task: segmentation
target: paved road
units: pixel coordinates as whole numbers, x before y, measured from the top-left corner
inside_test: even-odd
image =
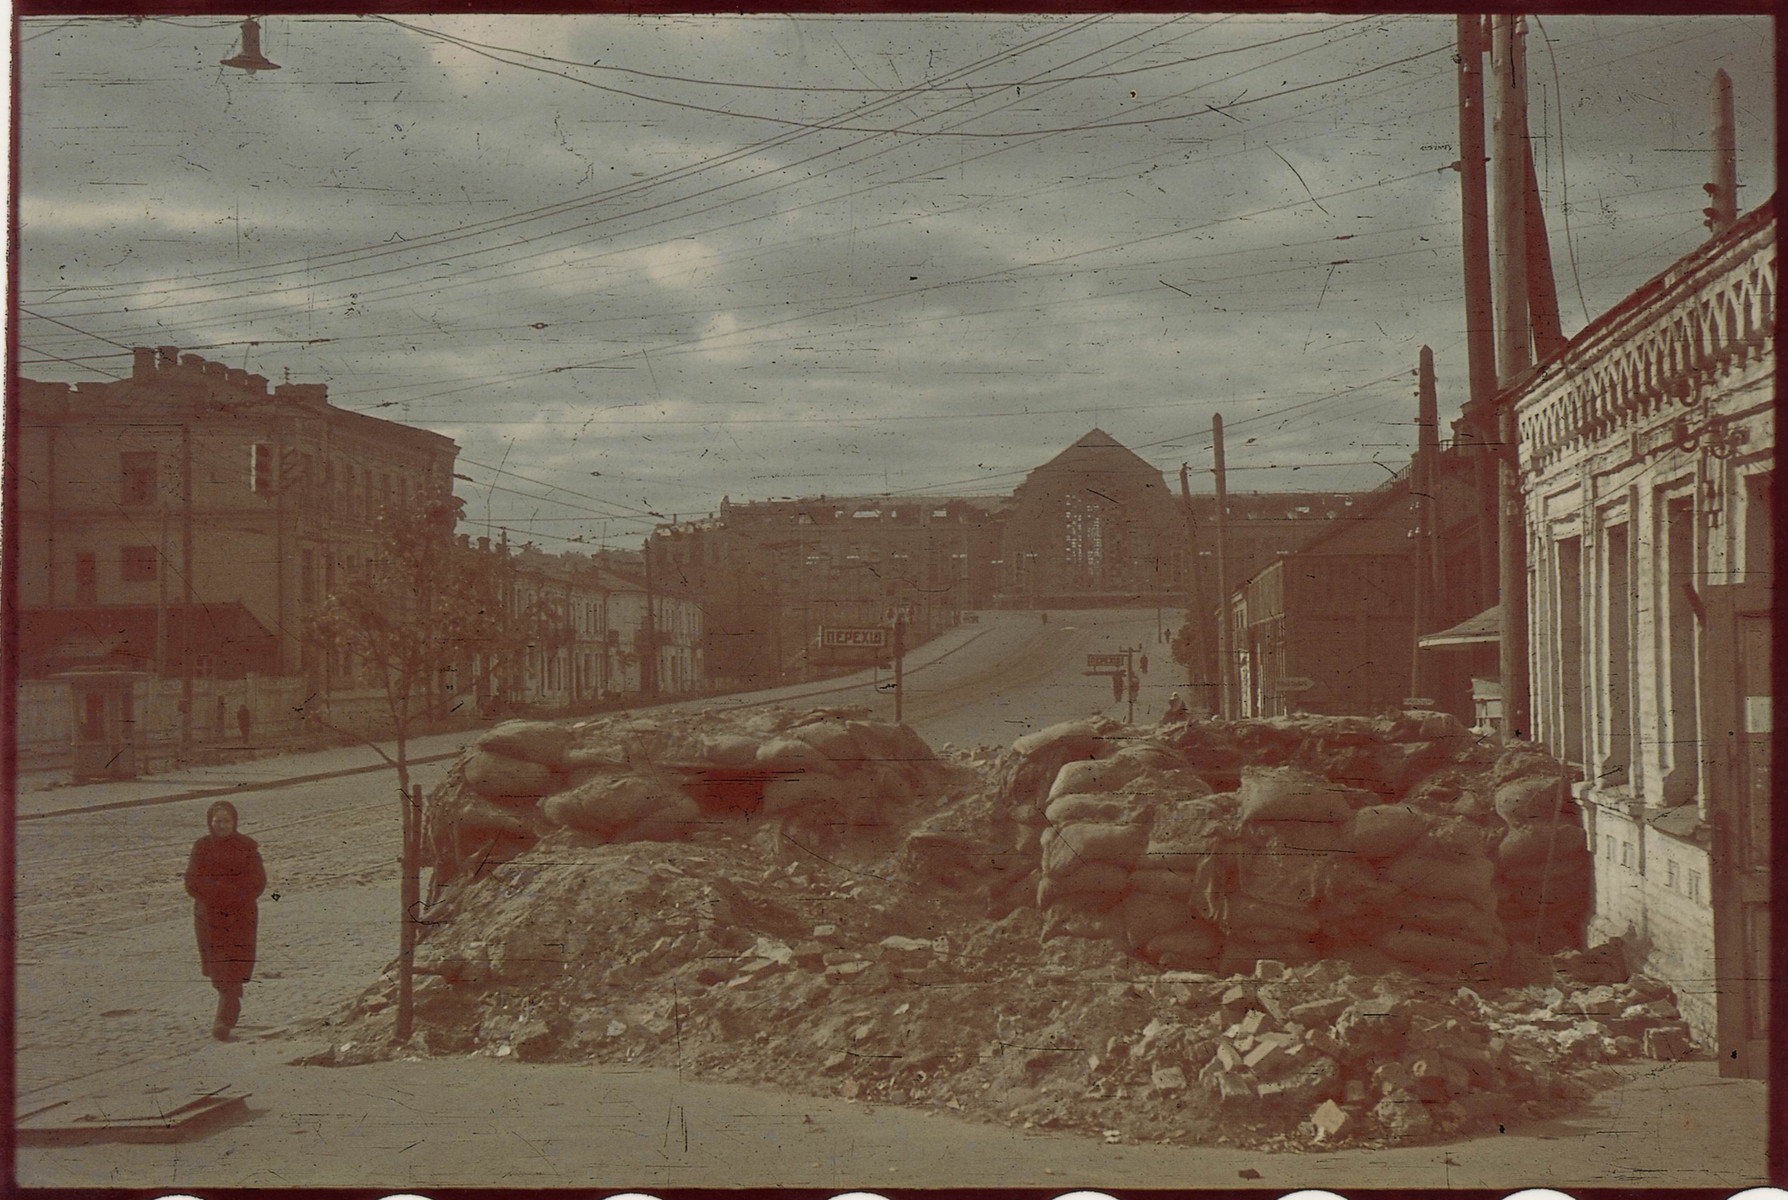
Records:
[[[397,1063],[346,1070],[281,1066],[315,1045],[305,1024],[360,992],[395,955],[397,815],[390,773],[361,771],[377,757],[351,748],[182,773],[179,777],[39,793],[18,824],[18,1105],[21,1112],[66,1100],[137,1112],[223,1085],[254,1092],[255,1119],[185,1145],[22,1149],[20,1181],[39,1185],[476,1184],[935,1186],[953,1181],[1035,1186],[1241,1184],[1240,1169],[1260,1169],[1261,1184],[1497,1185],[1544,1180],[1735,1187],[1762,1179],[1762,1087],[1717,1083],[1705,1063],[1638,1078],[1587,1121],[1467,1146],[1280,1159],[1235,1151],[1106,1146],[1088,1138],[1030,1135],[920,1112],[796,1098],[612,1068],[529,1066],[489,1059]],[[990,614],[909,656],[906,716],[933,743],[1004,743],[1043,724],[1095,712],[1116,713],[1107,679],[1081,676],[1085,654],[1154,643],[1154,613]],[[218,1045],[207,1037],[212,993],[199,977],[180,873],[212,790],[233,788],[245,831],[261,840],[272,883],[263,907],[260,964],[236,1044]],[[880,672],[697,703],[696,707],[787,702],[865,704],[890,717],[894,701]],[[1169,692],[1156,661],[1137,715],[1151,721]],[[470,735],[425,738],[417,754],[449,753]],[[417,767],[417,781],[432,787],[447,763]]]

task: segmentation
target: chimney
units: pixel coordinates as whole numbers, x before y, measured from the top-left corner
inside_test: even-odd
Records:
[[[478,550],[482,553],[488,553],[490,549],[490,539],[486,536],[482,536],[477,539]]]
[[[268,380],[265,376],[257,374],[247,374],[244,382],[246,387],[257,396],[264,397],[269,394]]]
[[[145,380],[151,377],[155,370],[155,352],[152,348],[144,347],[137,347],[132,349],[133,359],[132,379]]]
[[[174,346],[164,346],[157,348],[160,369],[171,369],[177,366],[179,358],[178,348]]]

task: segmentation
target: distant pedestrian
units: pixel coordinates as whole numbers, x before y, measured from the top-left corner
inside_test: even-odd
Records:
[[[195,841],[184,877],[185,891],[195,899],[194,918],[202,971],[219,994],[212,1032],[217,1040],[227,1040],[240,1015],[243,985],[251,979],[255,959],[258,918],[257,900],[266,887],[266,875],[256,842],[237,831],[237,811],[228,801],[216,801],[206,813],[210,834]]]
[[[1162,718],[1164,723],[1171,723],[1186,720],[1188,713],[1187,709],[1180,695],[1176,692],[1171,695],[1166,707]]]
[[[237,711],[237,722],[244,745],[249,743],[252,726],[252,714],[247,704],[242,704]]]

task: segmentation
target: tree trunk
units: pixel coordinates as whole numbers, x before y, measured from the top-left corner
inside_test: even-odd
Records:
[[[413,974],[416,926],[415,917],[419,899],[417,864],[418,835],[421,817],[421,787],[409,782],[407,754],[408,714],[406,702],[400,707],[396,724],[396,759],[402,815],[402,843],[400,867],[400,938],[396,1025],[393,1039],[400,1044],[408,1041],[412,1033],[413,1013]]]

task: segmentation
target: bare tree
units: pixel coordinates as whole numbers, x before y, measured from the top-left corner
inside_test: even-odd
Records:
[[[308,626],[312,641],[325,649],[355,655],[367,675],[382,685],[392,726],[394,755],[374,747],[395,769],[402,819],[400,962],[396,1041],[407,1041],[411,1033],[413,960],[420,915],[419,863],[422,820],[421,787],[410,782],[408,743],[418,721],[432,708],[442,675],[480,659],[507,664],[526,647],[546,645],[557,636],[558,624],[537,603],[522,610],[511,604],[503,563],[454,539],[462,502],[448,493],[423,494],[410,504],[386,508],[377,519],[378,554],[361,574],[330,594]]]

